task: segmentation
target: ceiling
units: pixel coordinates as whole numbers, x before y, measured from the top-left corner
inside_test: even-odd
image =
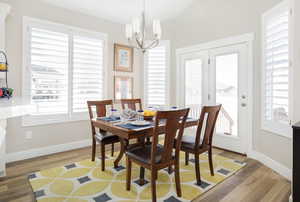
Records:
[[[132,18],[139,16],[142,10],[143,4],[143,0],[41,0],[50,4],[61,7],[80,12],[86,14],[94,16],[111,21],[119,23],[127,23],[131,22]],[[195,0],[146,0],[146,12],[149,17],[162,20],[165,20],[173,18],[177,16]]]

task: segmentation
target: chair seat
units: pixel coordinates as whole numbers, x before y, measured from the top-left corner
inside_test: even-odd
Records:
[[[130,158],[146,164],[151,164],[151,152],[152,144],[146,144],[144,145],[140,145],[136,147],[131,148],[126,151],[126,153]],[[164,150],[162,145],[158,144],[157,146],[155,159],[155,163],[160,163],[162,158],[162,155]],[[175,158],[174,156],[173,154],[173,158]]]
[[[194,150],[195,148],[195,137],[193,136],[189,136],[187,135],[182,137],[181,150]],[[200,146],[196,149],[199,150],[207,150],[209,149],[209,145],[204,145],[204,147],[201,143]]]
[[[116,135],[111,134],[113,133],[107,132],[97,132],[95,135],[96,140],[99,142],[103,142],[108,144],[110,143],[119,142],[119,137]]]

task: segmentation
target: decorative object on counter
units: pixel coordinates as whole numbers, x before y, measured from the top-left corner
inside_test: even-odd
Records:
[[[129,46],[117,44],[114,44],[114,69],[115,71],[128,72],[133,72],[133,48]]]
[[[0,71],[3,72],[7,72],[8,70],[8,65],[7,56],[4,51],[1,51],[0,49]]]
[[[114,79],[114,98],[115,100],[126,99],[132,99],[133,97],[133,79],[132,77],[122,76],[115,76]]]
[[[5,87],[1,88],[0,89],[0,98],[8,98],[12,97],[13,93],[14,90],[12,88],[8,88],[8,79],[7,75],[8,69],[8,63],[7,56],[5,52],[0,50],[0,72],[5,72]]]
[[[7,77],[8,67],[8,63],[7,56],[5,52],[0,50],[0,72],[5,72],[5,80],[6,88],[8,88],[8,81]]]
[[[13,94],[13,92],[14,90],[11,88],[0,88],[0,98],[11,98]]]

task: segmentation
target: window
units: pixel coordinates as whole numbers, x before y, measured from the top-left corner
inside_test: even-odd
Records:
[[[290,127],[289,125],[290,121],[289,88],[289,70],[290,66],[289,51],[289,8],[288,3],[285,1],[263,15],[263,92],[263,104],[262,116],[263,124],[262,122],[263,129],[285,136],[290,136]]]
[[[103,34],[85,31],[75,28],[25,17],[24,22],[24,86],[23,93],[31,102],[37,106],[37,110],[29,116],[24,117],[23,122],[23,126],[52,123],[74,120],[80,120],[88,118],[86,101],[103,99],[104,95],[104,55],[106,38]]]
[[[161,41],[159,46],[155,48],[148,50],[145,56],[145,65],[144,63],[145,69],[145,101],[147,106],[160,106],[169,104],[169,41]]]

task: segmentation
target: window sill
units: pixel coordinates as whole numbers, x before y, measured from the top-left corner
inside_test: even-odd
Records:
[[[267,132],[280,136],[291,139],[292,137],[292,127],[289,125],[282,124],[278,123],[270,123],[266,122],[265,124],[264,122],[261,129],[266,132]]]
[[[47,116],[49,115],[41,116],[23,116],[22,119],[22,127],[30,127],[48,125],[61,124],[74,122],[85,121],[89,120],[88,114],[86,113],[81,113],[77,114],[72,116],[73,117],[69,117],[66,115],[59,115]]]

